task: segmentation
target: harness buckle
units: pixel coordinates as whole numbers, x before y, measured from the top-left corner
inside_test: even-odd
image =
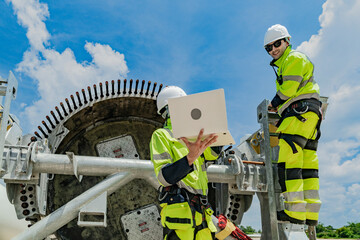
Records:
[[[296,113],[300,115],[306,113],[309,109],[309,107],[310,106],[306,105],[306,109],[303,111],[297,111],[296,108],[291,109]]]
[[[207,196],[201,196],[199,197],[200,199],[201,204],[205,206],[208,205],[208,200]]]
[[[161,186],[159,188],[159,193],[158,198],[159,202],[161,202],[166,198],[169,193],[170,192],[166,190],[166,187],[164,192],[164,188],[165,187]]]

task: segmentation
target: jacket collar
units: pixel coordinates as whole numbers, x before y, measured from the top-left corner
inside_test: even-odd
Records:
[[[272,66],[280,67],[291,51],[292,50],[291,45],[289,45],[284,52],[281,57],[277,59],[273,59],[270,63],[271,67]]]
[[[169,117],[165,120],[164,127],[164,128],[168,128],[168,129],[172,130],[172,126],[170,117]]]

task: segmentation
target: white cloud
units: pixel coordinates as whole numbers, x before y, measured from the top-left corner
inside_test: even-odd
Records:
[[[341,182],[336,182],[322,181],[321,186],[320,192],[322,200],[322,207],[320,213],[320,221],[327,225],[331,225],[336,228],[341,227],[345,225],[349,222],[360,222],[360,201],[359,196],[360,184],[354,184],[348,187],[344,186]]]
[[[321,143],[318,152],[320,160],[320,176],[332,182],[340,182],[344,184],[347,183],[360,182],[360,175],[358,174],[360,171],[360,157],[359,153],[360,143],[359,141],[349,140],[333,140],[325,143]]]
[[[36,0],[29,1],[25,0],[9,0],[12,4],[16,15],[20,24],[27,29],[27,37],[31,47],[24,53],[22,62],[18,64],[17,71],[33,79],[37,84],[40,98],[32,104],[28,104],[24,111],[24,116],[27,120],[24,124],[32,127],[41,122],[46,115],[57,105],[76,91],[98,82],[127,77],[128,69],[124,55],[112,49],[109,45],[87,42],[84,47],[92,58],[92,62],[77,62],[72,50],[68,48],[61,53],[50,47],[49,48],[51,37],[47,30],[44,22],[49,15],[47,4],[40,3]]]
[[[50,37],[50,35],[47,30],[44,21],[49,17],[49,13],[48,8],[46,4],[42,4],[37,0],[7,0],[7,2],[11,2],[13,6],[14,11],[18,18],[18,22],[24,27],[27,28],[27,37],[29,40],[31,46],[35,49],[40,51],[44,49],[44,44],[46,44]]]
[[[99,70],[103,71],[103,74],[107,74],[107,72],[114,72],[121,71],[119,72],[125,74],[129,71],[125,63],[124,56],[124,55],[117,52],[113,50],[112,49],[109,45],[102,45],[98,43],[94,44],[90,43],[86,43],[85,48],[90,54],[93,58],[93,62],[94,64]]]
[[[349,195],[354,195],[354,196],[358,194],[360,191],[360,184],[354,184],[349,187],[348,188]]]
[[[346,83],[352,85],[359,85],[358,78],[353,78],[359,75],[360,64],[358,52],[360,51],[360,46],[352,43],[360,38],[360,33],[355,26],[360,25],[360,17],[358,13],[360,12],[360,2],[355,0],[344,1],[334,0],[329,0],[323,4],[323,12],[319,18],[321,28],[318,34],[312,36],[309,41],[303,42],[297,49],[307,54],[315,64],[315,72],[317,81],[323,83],[321,86],[322,93],[328,95],[337,91],[339,87]]]
[[[320,214],[320,221],[337,227],[342,226],[352,221],[359,221],[358,215],[359,211],[360,188],[360,125],[359,120],[360,84],[359,80],[360,76],[360,46],[354,43],[360,36],[360,31],[355,27],[360,25],[360,1],[354,0],[328,0],[323,5],[323,12],[319,18],[321,29],[307,41],[303,43],[296,49],[306,53],[315,64],[315,79],[319,83],[322,95],[329,96],[330,104],[327,113],[326,119],[322,125],[323,137],[320,141],[318,153],[320,161],[320,188],[323,205]]]

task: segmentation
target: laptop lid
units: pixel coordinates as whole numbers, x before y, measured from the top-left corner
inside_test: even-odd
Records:
[[[232,145],[235,143],[228,129],[224,91],[223,88],[211,91],[189,95],[182,97],[168,99],[168,104],[170,116],[172,124],[173,133],[175,138],[186,137],[190,140],[196,140],[197,137],[201,129],[204,128],[204,136],[214,133],[218,135],[217,143],[212,144],[212,146],[217,146]]]

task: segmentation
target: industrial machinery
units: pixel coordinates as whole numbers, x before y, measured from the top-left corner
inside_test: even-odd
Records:
[[[0,93],[4,98],[1,120],[0,143],[0,176],[5,182],[9,201],[15,206],[17,218],[29,220],[29,228],[13,239],[150,239],[161,239],[162,233],[159,211],[157,190],[159,186],[155,176],[149,153],[149,143],[152,132],[163,125],[163,120],[156,112],[156,97],[162,88],[162,84],[136,80],[120,80],[102,83],[83,89],[67,98],[51,111],[33,136],[21,136],[21,132],[16,120],[9,121],[10,102],[16,97],[17,81],[11,71],[8,80],[2,79],[0,87]],[[236,147],[224,149],[217,161],[207,168],[210,190],[209,199],[217,215],[223,213],[234,223],[239,225],[245,212],[249,209],[256,193],[261,203],[262,239],[306,239],[305,226],[278,222],[276,218],[276,210],[281,208],[280,188],[276,180],[277,138],[272,123],[277,120],[277,115],[267,112],[268,100],[264,100],[257,108],[257,119],[261,128],[254,133],[244,137],[242,142]],[[310,238],[315,239],[314,229],[310,229]]]

